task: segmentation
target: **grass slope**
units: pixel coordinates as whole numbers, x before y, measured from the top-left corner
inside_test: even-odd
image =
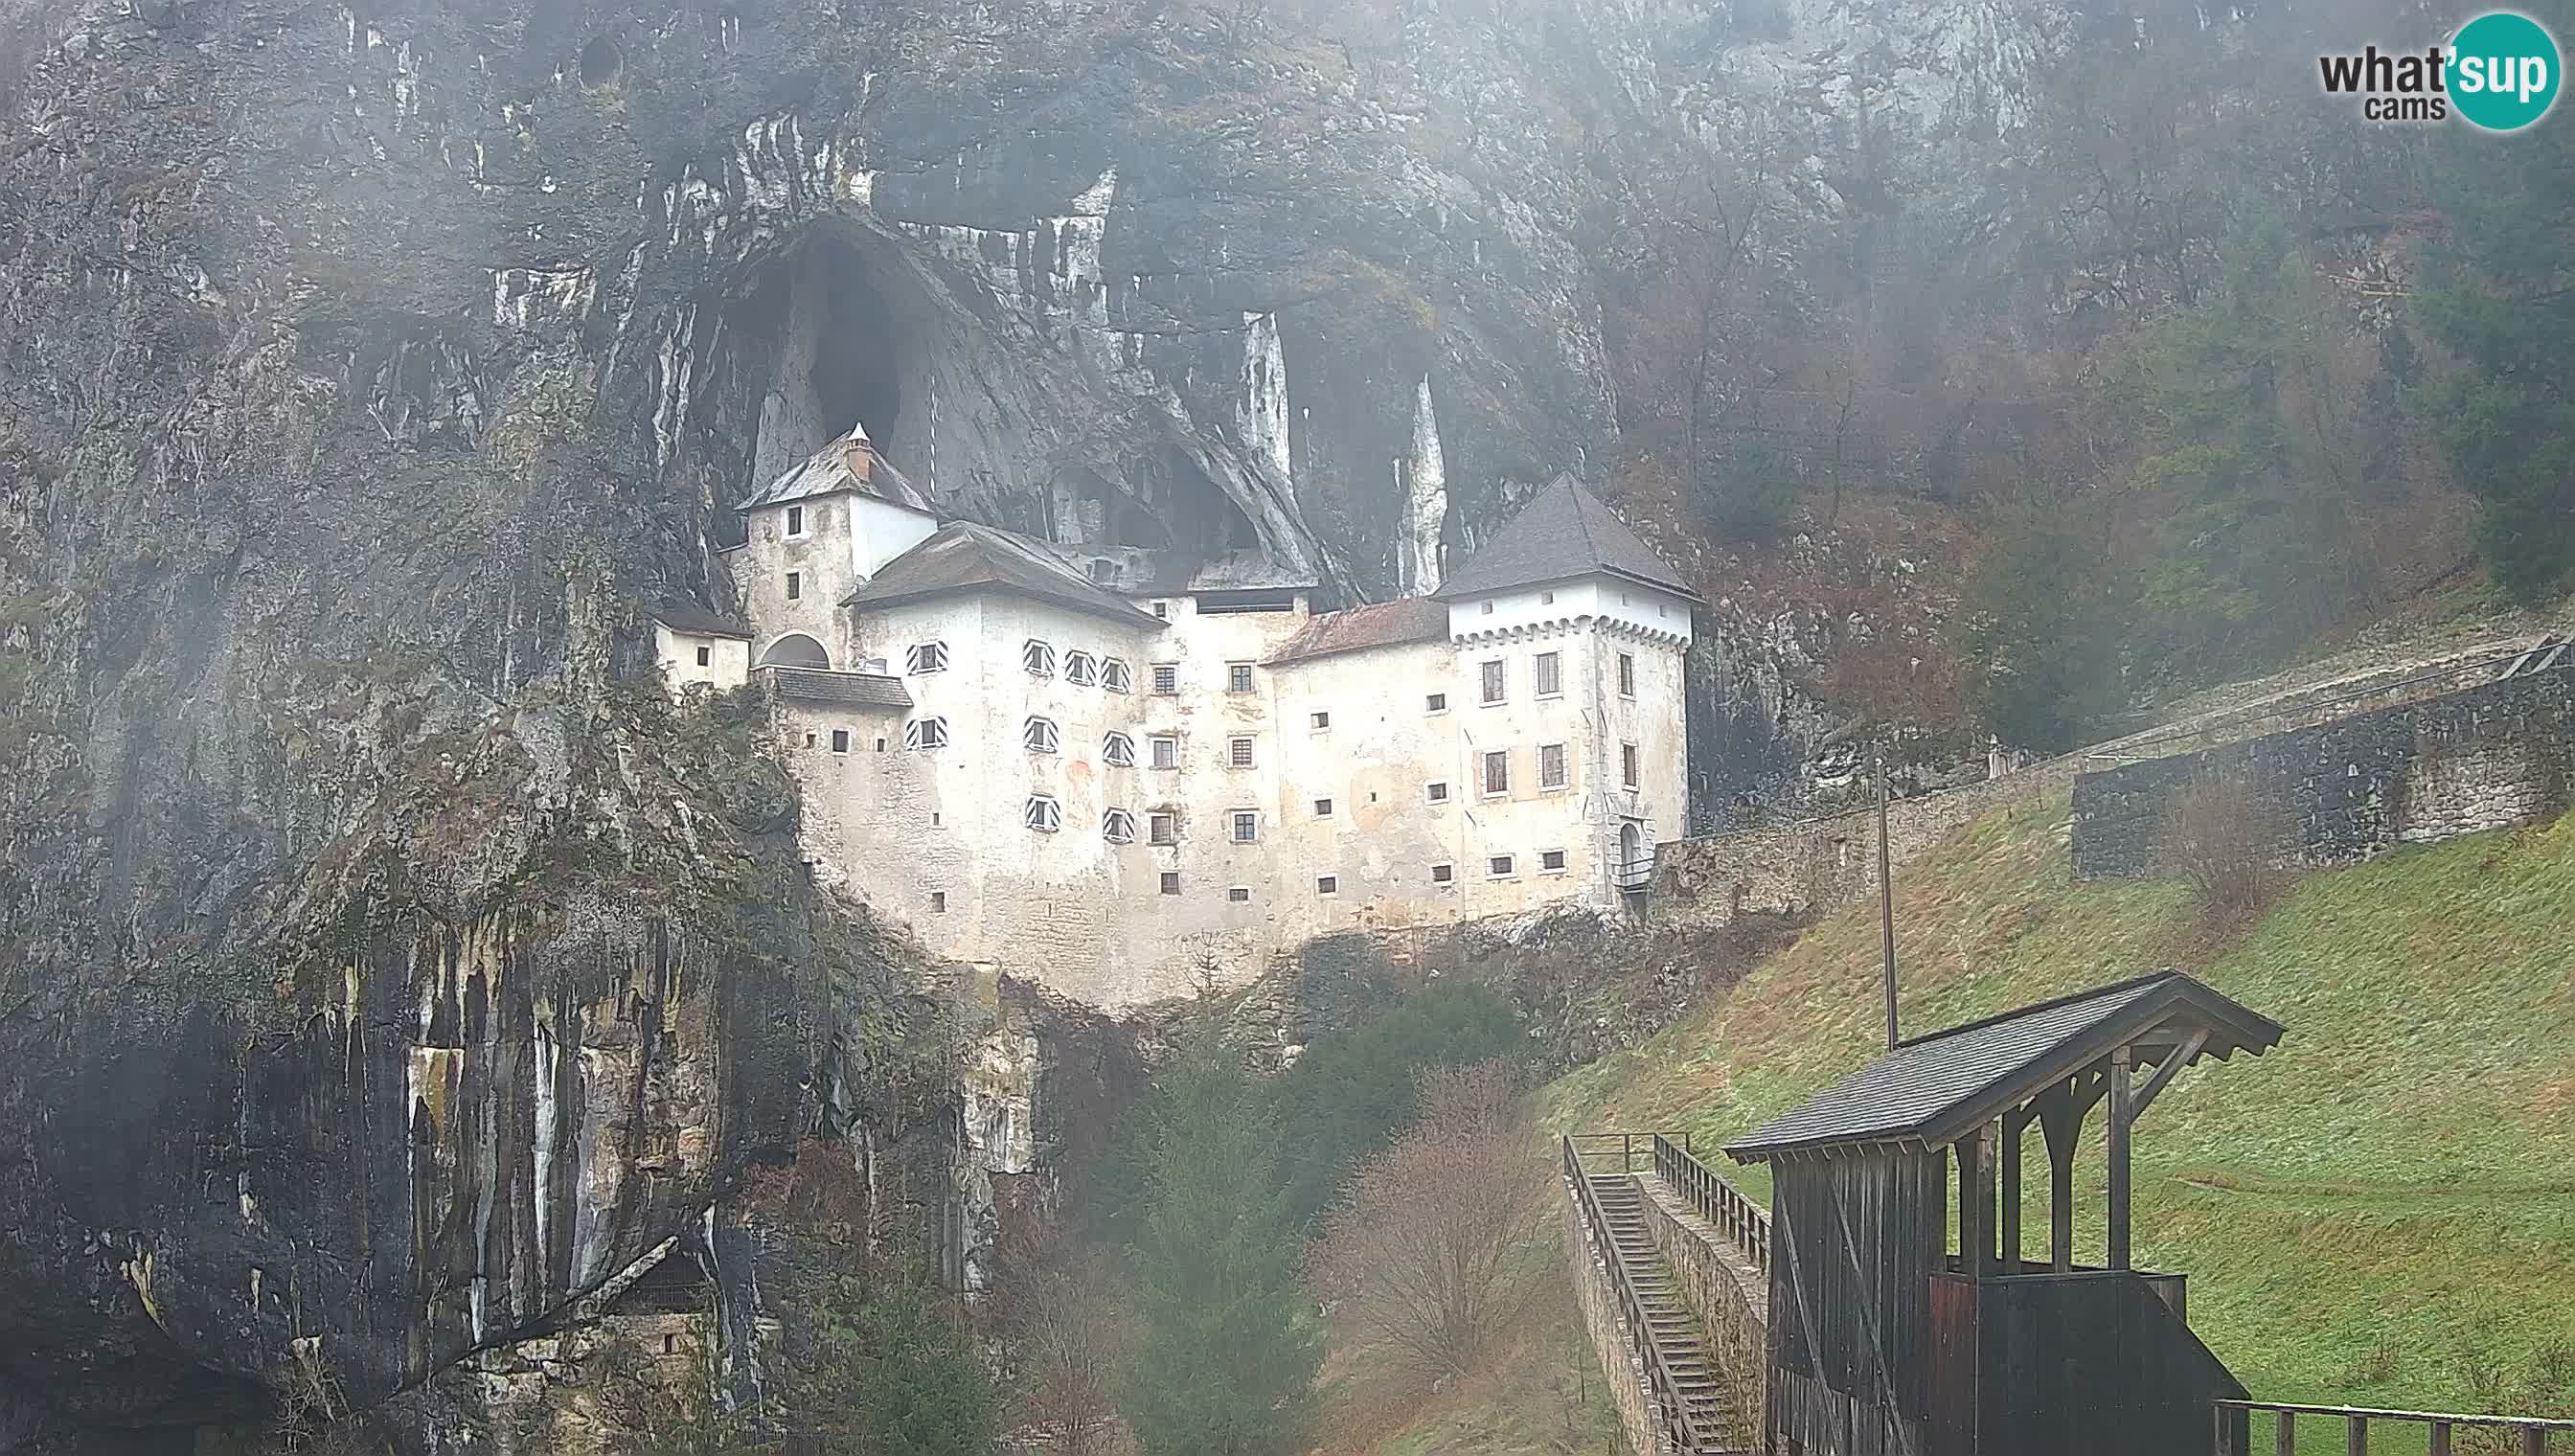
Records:
[[[2189,897],[2176,883],[2073,883],[2068,870],[2066,797],[2062,794],[1978,821],[1897,876],[1901,1019],[1908,1035],[2173,963],[2286,1025],[2284,1041],[2267,1056],[2204,1064],[2179,1076],[2139,1123],[2134,1163],[2137,1266],[2189,1273],[2192,1325],[2260,1398],[2428,1409],[2575,1414],[2575,818],[2415,849],[2300,881],[2255,922],[2222,938],[2198,931]],[[1758,968],[1728,999],[1649,1042],[1572,1072],[1539,1093],[1554,1128],[1687,1129],[1704,1146],[1745,1130],[1875,1055],[1882,1035],[1876,907],[1849,905]],[[2095,1114],[2078,1165],[2078,1257],[2100,1257],[2101,1125]],[[2045,1158],[2026,1159],[2034,1244],[2044,1241]],[[1764,1170],[1710,1160],[1766,1199]]]

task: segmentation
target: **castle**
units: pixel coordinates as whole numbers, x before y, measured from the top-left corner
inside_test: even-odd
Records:
[[[1672,569],[1570,476],[1558,476],[1429,597],[1315,613],[1316,583],[1280,570],[1260,551],[1187,558],[1165,551],[1056,545],[938,514],[857,429],[743,502],[749,540],[724,553],[748,622],[681,608],[655,614],[659,660],[672,687],[762,685],[804,792],[806,851],[818,874],[912,925],[935,951],[1025,975],[1109,1008],[1186,992],[1202,967],[1239,980],[1277,951],[1329,931],[1439,923],[1560,905],[1612,908],[1644,884],[1659,834],[1677,834],[1686,802],[1681,662],[1698,600]]]

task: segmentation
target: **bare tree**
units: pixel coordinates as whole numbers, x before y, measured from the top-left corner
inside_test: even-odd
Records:
[[[2216,919],[2248,914],[2266,903],[2283,879],[2276,860],[2289,845],[2288,822],[2265,789],[2245,774],[2225,772],[2208,775],[2185,790],[2167,809],[2162,828],[2165,861],[2171,872],[2187,881],[2204,915]]]
[[[1114,1398],[1116,1379],[1133,1337],[1119,1302],[1113,1271],[1098,1251],[1086,1251],[1036,1272],[1014,1311],[1015,1342],[1024,1370],[1019,1402],[1022,1427],[1065,1456],[1108,1456],[1126,1448],[1125,1433]]]
[[[1310,1259],[1309,1278],[1368,1360],[1427,1378],[1469,1372],[1526,1307],[1549,1253],[1537,1230],[1548,1186],[1526,1153],[1529,1143],[1515,1076],[1506,1062],[1487,1062],[1430,1072],[1422,1080],[1422,1116],[1413,1128],[1356,1167]]]

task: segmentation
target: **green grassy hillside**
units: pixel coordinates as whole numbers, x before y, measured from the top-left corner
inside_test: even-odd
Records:
[[[2260,1398],[2414,1408],[2575,1415],[2575,819],[2420,848],[2299,881],[2255,922],[2223,935],[2200,930],[2187,893],[2174,883],[2073,883],[2067,867],[2067,803],[2063,795],[1982,819],[1897,876],[1901,1017],[1908,1035],[2169,964],[2186,969],[2288,1027],[2272,1053],[2185,1071],[2139,1122],[2135,1155],[2137,1265],[2189,1273],[2192,1325]],[[1688,1129],[1705,1145],[1742,1132],[1879,1051],[1878,918],[1872,903],[1832,915],[1703,1014],[1641,1046],[1572,1072],[1539,1094],[1556,1128]],[[2100,1257],[2101,1117],[2080,1160],[2078,1256]],[[2045,1160],[2028,1158],[2031,1223],[2044,1239]],[[1766,1199],[1765,1176],[1713,1160]]]

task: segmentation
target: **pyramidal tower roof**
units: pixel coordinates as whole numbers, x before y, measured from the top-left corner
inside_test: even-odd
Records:
[[[860,494],[927,514],[933,511],[928,499],[878,451],[861,423],[823,448],[804,463],[789,470],[740,503],[736,509],[746,511],[838,494]]]
[[[1498,593],[1595,574],[1622,578],[1693,601],[1700,601],[1669,564],[1568,472],[1560,474],[1455,571],[1434,597],[1442,601]]]

